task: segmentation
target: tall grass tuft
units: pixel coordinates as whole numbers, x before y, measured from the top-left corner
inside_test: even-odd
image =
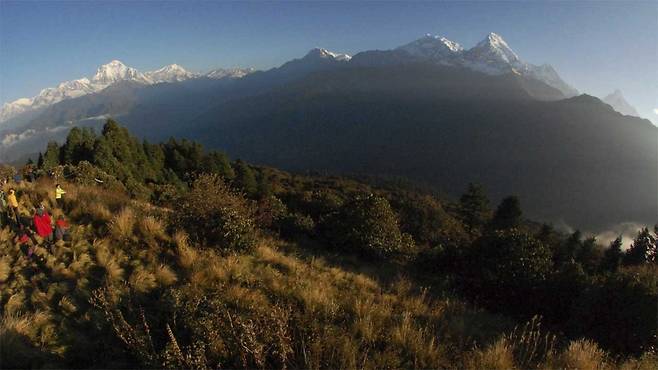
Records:
[[[489,369],[492,370],[506,370],[516,368],[513,349],[509,342],[506,338],[501,338],[483,350],[478,350],[474,351],[467,356],[465,360],[465,368],[471,370]]]
[[[0,283],[3,282],[7,281],[11,273],[12,267],[11,269],[11,264],[12,262],[10,257],[9,256],[5,256],[0,259]]]
[[[139,228],[142,235],[145,239],[166,240],[167,236],[164,226],[161,221],[152,216],[147,216],[142,218],[139,224]]]
[[[112,219],[110,226],[110,231],[112,236],[117,240],[127,240],[132,238],[133,236],[134,227],[136,222],[135,215],[131,208],[125,207]]]
[[[579,340],[575,341],[572,341],[566,349],[558,356],[556,366],[557,367],[568,369],[595,370],[601,370],[609,368],[608,361],[606,353],[593,342],[586,340]]]
[[[167,287],[172,285],[178,280],[176,275],[174,271],[167,265],[162,264],[155,268],[155,277],[159,285],[163,287]]]
[[[190,269],[197,259],[198,258],[198,254],[194,249],[190,247],[188,235],[182,231],[176,231],[173,237],[174,242],[176,246],[178,254],[178,262],[181,267],[185,269]]]
[[[129,282],[133,289],[140,293],[147,293],[156,288],[157,286],[156,278],[155,274],[147,270],[141,266],[138,266],[132,273],[129,278]]]

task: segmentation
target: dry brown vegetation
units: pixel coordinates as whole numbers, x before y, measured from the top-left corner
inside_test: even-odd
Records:
[[[654,355],[624,361],[611,357],[592,342],[581,340],[561,344],[553,335],[542,330],[538,318],[517,327],[507,319],[474,308],[456,299],[438,298],[401,276],[388,284],[367,273],[374,267],[363,261],[362,269],[345,269],[335,260],[304,254],[303,246],[260,235],[250,253],[221,253],[216,249],[193,244],[188,234],[168,221],[170,212],[103,189],[67,184],[66,206],[73,225],[71,242],[58,242],[51,249],[39,247],[31,260],[11,241],[13,235],[6,229],[0,231],[0,305],[2,313],[0,328],[0,362],[3,367],[63,367],[286,368],[434,368],[509,369],[513,368],[646,369],[658,367],[658,361]],[[54,203],[47,190],[51,183],[20,185],[19,195],[26,210],[37,202]]]

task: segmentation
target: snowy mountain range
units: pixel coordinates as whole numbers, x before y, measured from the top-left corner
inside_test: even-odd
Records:
[[[214,79],[227,78],[241,78],[254,71],[252,68],[216,69],[204,75],[190,72],[176,64],[168,65],[156,70],[142,73],[136,69],[127,66],[119,60],[113,60],[108,63],[100,66],[95,74],[91,79],[85,78],[63,82],[56,87],[44,88],[37,96],[30,98],[22,98],[4,104],[0,110],[0,123],[8,120],[22,113],[41,109],[57,103],[61,101],[99,92],[120,81],[131,81],[139,84],[148,85],[169,82],[177,82],[202,77]]]
[[[394,63],[399,64],[418,62],[460,67],[491,75],[515,74],[539,81],[556,89],[566,98],[578,95],[578,91],[563,80],[551,65],[536,65],[523,61],[510,47],[500,35],[491,32],[480,42],[470,49],[465,49],[458,43],[441,36],[428,35],[389,51],[368,51],[357,54],[354,59],[349,55],[318,48],[312,49],[303,58],[293,60],[274,70],[284,73],[304,73],[320,69],[346,65],[369,66]],[[25,112],[34,111],[47,107],[61,101],[99,92],[120,81],[131,81],[138,84],[151,85],[166,82],[177,82],[199,78],[220,79],[224,78],[239,79],[255,71],[250,68],[216,69],[204,74],[193,73],[176,64],[169,65],[156,70],[143,73],[134,68],[129,67],[116,59],[99,67],[96,73],[91,79],[85,78],[64,82],[55,87],[43,89],[37,96],[30,98],[23,98],[4,104],[0,110],[0,124]]]
[[[190,72],[186,70],[182,67],[177,64],[171,64],[154,71],[147,72],[143,75],[153,83],[172,82],[176,82],[183,81],[188,79],[195,78],[200,76],[199,74]]]
[[[567,97],[578,95],[578,91],[564,82],[550,65],[537,66],[523,61],[509,46],[501,36],[491,32],[480,42],[471,49],[466,50],[459,44],[440,36],[427,35],[410,43],[397,48],[396,50],[405,52],[412,57],[422,61],[428,61],[443,65],[461,66],[473,70],[492,75],[515,73],[541,81],[558,90]]]
[[[233,68],[227,69],[221,68],[212,70],[205,75],[205,77],[213,79],[232,78],[241,78],[255,71],[255,69],[251,68]]]
[[[602,101],[611,106],[618,112],[622,114],[632,116],[639,117],[639,113],[637,111],[633,106],[629,104],[619,89],[617,89],[613,92],[602,99]]]

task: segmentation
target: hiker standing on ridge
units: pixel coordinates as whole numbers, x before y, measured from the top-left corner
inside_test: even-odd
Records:
[[[61,187],[59,183],[57,184],[56,185],[55,194],[55,198],[57,205],[60,209],[63,209],[63,194],[67,194],[66,193]]]
[[[19,212],[18,208],[19,206],[17,198],[15,193],[15,189],[11,188],[7,196],[7,201],[9,206],[12,210],[15,219],[17,224],[20,223],[19,216]]]

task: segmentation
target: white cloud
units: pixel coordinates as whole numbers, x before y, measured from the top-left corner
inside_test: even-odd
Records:
[[[654,114],[658,115],[658,108],[654,108],[653,110]]]
[[[622,236],[622,248],[625,250],[629,248],[637,234],[641,229],[647,227],[651,229],[651,225],[646,225],[629,222],[618,224],[612,227],[608,230],[600,233],[596,235],[597,241],[605,247],[608,247],[610,243],[614,240],[619,236]]]

